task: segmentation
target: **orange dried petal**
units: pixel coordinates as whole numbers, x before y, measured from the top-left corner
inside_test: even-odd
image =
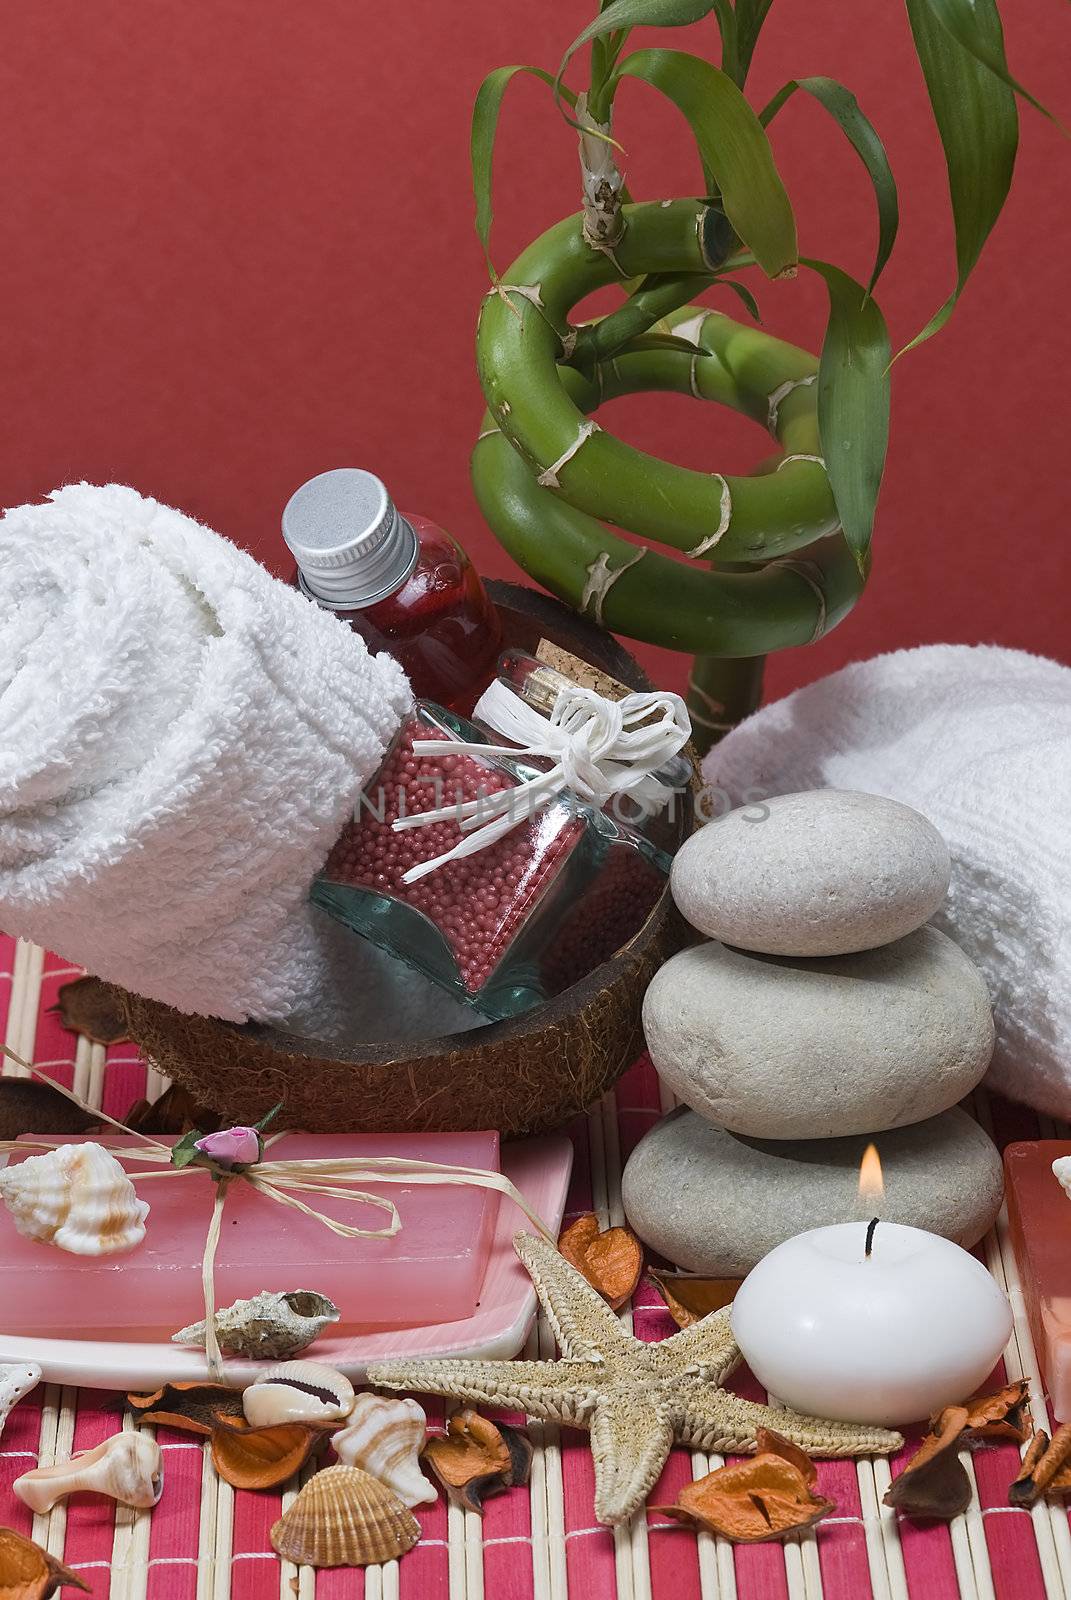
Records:
[[[0,1526],[0,1600],[47,1600],[62,1587],[72,1587],[90,1593],[89,1586],[81,1577],[33,1541],[9,1528]]]
[[[226,1386],[205,1382],[189,1381],[168,1384],[148,1395],[128,1394],[125,1402],[137,1421],[187,1431],[208,1437],[221,1421],[244,1425],[241,1391]]]
[[[833,1503],[813,1493],[803,1471],[783,1455],[764,1451],[749,1460],[722,1467],[695,1482],[683,1486],[674,1506],[655,1508],[678,1520],[687,1521],[737,1542],[760,1542],[781,1537],[812,1525],[833,1510]],[[811,1473],[814,1465],[805,1457]],[[786,1442],[775,1436],[779,1445]]]
[[[964,1402],[968,1413],[967,1427],[982,1437],[994,1437],[1011,1438],[1020,1443],[1028,1436],[1030,1429],[1028,1413],[1028,1383],[1026,1379],[1020,1379],[991,1394],[974,1398]]]
[[[215,1427],[211,1435],[211,1447],[214,1465],[218,1475],[235,1488],[256,1490],[272,1488],[282,1484],[299,1471],[317,1446],[326,1442],[327,1435],[324,1430],[305,1423],[294,1422],[260,1427],[237,1428],[232,1426]]]
[[[627,1228],[617,1227],[601,1230],[595,1213],[588,1213],[577,1219],[559,1238],[559,1251],[615,1309],[619,1309],[630,1299],[639,1281],[643,1267],[642,1247],[634,1234]]]
[[[894,1481],[884,1497],[885,1503],[911,1517],[930,1520],[949,1520],[965,1511],[971,1499],[970,1480],[955,1448],[966,1430],[968,1411],[965,1406],[951,1406],[939,1414],[917,1452]]]
[[[669,1313],[680,1328],[693,1325],[704,1317],[732,1302],[742,1280],[707,1278],[680,1272],[662,1271],[648,1268],[647,1275],[664,1299]]]
[[[475,1510],[482,1510],[482,1501],[489,1494],[510,1486],[514,1480],[514,1455],[504,1434],[494,1423],[471,1408],[466,1408],[450,1417],[447,1424],[447,1434],[429,1437],[422,1453],[435,1474],[447,1489],[457,1492],[463,1503]]]

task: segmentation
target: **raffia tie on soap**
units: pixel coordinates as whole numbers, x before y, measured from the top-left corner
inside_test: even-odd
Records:
[[[149,1139],[144,1145],[114,1153],[119,1161],[168,1163],[159,1169],[130,1173],[131,1181],[187,1177],[190,1173],[206,1173],[217,1186],[202,1262],[202,1283],[205,1313],[205,1346],[210,1375],[218,1379],[224,1371],[215,1323],[214,1265],[227,1193],[232,1183],[246,1182],[268,1198],[314,1218],[342,1238],[393,1238],[403,1227],[395,1202],[353,1186],[364,1183],[403,1183],[407,1185],[469,1185],[495,1190],[514,1202],[545,1239],[552,1239],[549,1231],[508,1177],[501,1172],[395,1157],[264,1160],[234,1171],[208,1164],[171,1166],[171,1147]],[[369,1205],[387,1214],[390,1220],[382,1228],[366,1228],[334,1219],[300,1199],[300,1194],[315,1194]],[[124,1134],[139,1138],[135,1130],[87,1103],[82,1098],[37,1069],[4,1044],[0,1052],[98,1119]],[[55,1150],[63,1141],[0,1141],[0,1153]],[[265,1142],[267,1147],[286,1135],[278,1133]]]

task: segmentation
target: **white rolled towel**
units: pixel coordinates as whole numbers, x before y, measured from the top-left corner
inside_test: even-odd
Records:
[[[360,638],[213,531],[128,487],[80,484],[56,490],[46,503],[15,508],[0,518],[0,927],[35,940],[107,979],[178,1008],[233,1020],[318,1018],[325,1034],[343,1030],[334,1002],[339,998],[337,932],[308,902],[308,889],[412,699],[407,679],[391,657],[371,655]]]
[[[949,844],[953,867],[948,901],[934,921],[965,949],[985,975],[994,1007],[998,1041],[988,1080],[1004,1093],[1064,1119],[1071,1115],[1071,872],[1068,819],[1071,808],[1071,670],[1051,660],[1001,648],[944,645],[899,651],[851,665],[756,712],[706,757],[703,776],[733,804],[760,796],[823,787],[876,792],[910,804],[934,822]]]

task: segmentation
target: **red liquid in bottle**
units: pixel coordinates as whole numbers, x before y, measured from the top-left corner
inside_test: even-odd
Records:
[[[383,482],[363,469],[341,468],[317,475],[294,492],[283,513],[283,536],[298,562],[296,580],[309,597],[337,615],[364,638],[372,651],[392,654],[406,672],[416,696],[467,714],[494,675],[502,641],[499,617],[466,553],[445,531],[424,517],[399,515]]]
[[[394,594],[366,607],[336,613],[364,638],[372,652],[386,651],[398,660],[408,676],[416,696],[467,713],[494,676],[502,640],[500,620],[468,556],[446,532],[424,517],[403,513],[417,535],[419,550],[415,567]]]

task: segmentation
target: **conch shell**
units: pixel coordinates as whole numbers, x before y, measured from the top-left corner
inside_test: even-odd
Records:
[[[0,1433],[2,1433],[9,1414],[19,1402],[37,1386],[42,1376],[42,1369],[37,1363],[31,1362],[0,1364]]]
[[[68,1144],[0,1171],[0,1197],[13,1217],[19,1233],[78,1255],[104,1255],[130,1250],[143,1241],[149,1205],[138,1199],[129,1177],[113,1154],[96,1142]]]
[[[254,1427],[268,1426],[285,1422],[306,1422],[321,1426],[328,1426],[347,1417],[354,1404],[354,1391],[349,1379],[332,1367],[309,1361],[288,1361],[272,1366],[258,1376],[243,1393],[243,1409],[247,1422]]]
[[[73,1493],[87,1491],[101,1493],[123,1504],[141,1508],[154,1506],[159,1501],[163,1487],[163,1464],[160,1448],[155,1439],[145,1432],[130,1430],[113,1435],[94,1448],[77,1453],[68,1461],[34,1469],[16,1478],[11,1487],[17,1497],[35,1513],[46,1513],[60,1500]]]
[[[359,1468],[339,1465],[318,1472],[301,1490],[292,1504],[270,1530],[271,1544],[279,1555],[296,1563],[322,1567],[359,1566],[382,1563],[400,1557],[417,1543],[421,1533],[420,1525],[391,1489]]]
[[[389,1487],[408,1508],[437,1499],[436,1489],[419,1468],[419,1454],[426,1440],[426,1414],[415,1400],[382,1397],[365,1391],[357,1397],[347,1419],[347,1426],[332,1437],[332,1445],[342,1464],[360,1468]]]
[[[297,1354],[309,1346],[326,1327],[339,1321],[340,1311],[328,1297],[310,1289],[284,1292],[263,1292],[249,1299],[239,1300],[215,1313],[215,1326],[220,1349],[227,1354],[280,1361]],[[205,1346],[206,1322],[202,1320],[172,1335],[173,1343]]]

